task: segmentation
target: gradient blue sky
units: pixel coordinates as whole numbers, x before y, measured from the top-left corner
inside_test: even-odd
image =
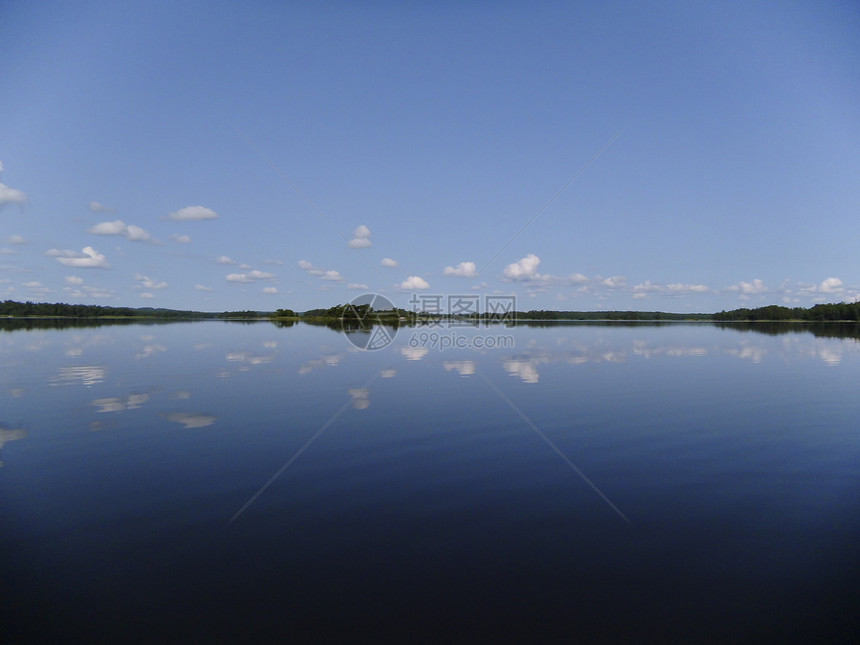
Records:
[[[279,3],[35,2],[11,0],[0,4],[0,299],[219,310],[291,308],[301,310],[344,302],[367,290],[384,294],[403,307],[413,294],[516,294],[519,309],[710,311],[775,303],[796,305],[857,300],[860,296],[860,9],[856,2],[585,3],[455,2]],[[557,196],[552,199],[610,140],[611,144]]]

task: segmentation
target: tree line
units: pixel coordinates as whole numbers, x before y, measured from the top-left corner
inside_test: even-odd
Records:
[[[744,308],[712,314],[712,320],[723,322],[740,321],[804,321],[811,322],[860,321],[860,302],[855,303],[843,303],[819,304],[808,308],[796,307],[792,308],[774,305],[751,309]]]
[[[299,312],[286,308],[278,309],[272,313],[251,310],[212,312],[145,307],[140,308],[58,303],[38,303],[6,300],[0,303],[0,317],[58,317],[82,319],[103,318],[137,318],[202,320],[207,319],[286,319],[310,321],[340,320],[361,323],[382,322],[392,324],[421,322],[425,320],[472,320],[476,322],[509,321],[706,321],[729,322],[784,321],[818,322],[839,321],[860,322],[860,302],[820,304],[808,308],[773,305],[756,308],[743,308],[715,313],[673,313],[654,311],[568,311],[536,310],[500,313],[485,312],[460,315],[448,314],[434,315],[399,309],[374,311],[369,305],[340,304],[326,309],[322,308]]]
[[[102,318],[126,318],[185,319],[190,320],[240,318],[245,319],[267,317],[266,312],[248,311],[206,312],[146,307],[140,308],[58,303],[37,303],[6,300],[0,303],[0,316],[11,317],[57,317],[83,319]]]

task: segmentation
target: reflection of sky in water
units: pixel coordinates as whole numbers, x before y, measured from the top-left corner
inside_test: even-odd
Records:
[[[60,368],[52,383],[56,385],[62,385],[81,384],[87,386],[91,386],[100,383],[104,380],[107,369],[103,366],[77,366],[75,367],[66,367]]]
[[[165,415],[168,421],[182,424],[186,428],[200,428],[212,425],[218,418],[213,415],[201,413],[176,412]]]
[[[4,446],[9,442],[23,439],[27,436],[27,432],[22,429],[12,429],[6,428],[0,425],[0,467],[3,467],[2,456],[2,451]]]
[[[796,550],[810,544],[828,557],[853,541],[832,529],[833,518],[854,517],[857,490],[856,383],[860,374],[857,340],[817,337],[805,332],[776,336],[707,326],[482,328],[473,333],[512,335],[516,347],[488,350],[408,348],[408,333],[380,351],[356,351],[342,335],[324,327],[194,323],[143,329],[137,326],[98,328],[99,339],[85,330],[0,334],[0,450],[0,509],[5,513],[0,532],[18,525],[39,568],[43,552],[52,555],[52,581],[79,592],[80,562],[88,561],[88,589],[123,591],[124,606],[168,593],[171,607],[180,595],[157,576],[187,570],[190,552],[206,572],[191,581],[204,590],[216,573],[256,602],[255,583],[287,569],[308,581],[336,557],[332,570],[393,561],[410,581],[425,568],[471,566],[480,578],[496,580],[500,562],[527,563],[512,576],[536,589],[533,571],[597,571],[596,581],[629,570],[625,582],[654,579],[669,569],[685,596],[693,568],[709,580],[754,560],[763,586],[796,565]],[[631,518],[636,536],[539,436],[522,417],[526,417]],[[300,450],[300,455],[231,528],[227,520]],[[320,596],[328,599],[339,574],[329,574]],[[151,574],[156,584],[134,586]],[[365,585],[370,565],[357,578]]]

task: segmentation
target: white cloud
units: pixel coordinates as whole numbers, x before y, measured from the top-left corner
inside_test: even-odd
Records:
[[[267,294],[277,294],[279,290],[275,287],[265,287],[262,289],[262,293]]]
[[[10,187],[0,182],[0,209],[7,203],[14,203],[23,204],[27,199],[26,194],[22,191]],[[2,161],[0,164],[0,173],[2,173],[3,169]]]
[[[322,280],[337,281],[343,281],[344,279],[338,271],[334,270],[326,270],[322,276]]]
[[[106,206],[96,201],[91,201],[89,204],[89,208],[92,212],[99,213],[111,213],[116,212],[116,208]]]
[[[142,228],[135,225],[128,225],[126,235],[127,239],[131,241],[146,241],[150,239],[150,234]]]
[[[469,277],[467,278],[475,277],[476,273],[476,266],[474,262],[468,261],[459,263],[456,267],[449,266],[445,267],[444,272],[445,275],[450,275],[462,277]]]
[[[671,292],[678,293],[705,293],[711,290],[706,285],[698,284],[688,284],[674,283],[667,285],[667,289]]]
[[[169,218],[176,221],[194,221],[216,219],[218,216],[216,212],[208,208],[201,206],[189,206],[174,212],[170,213]]]
[[[173,234],[169,236],[171,240],[172,239],[179,243],[187,244],[192,242],[192,238],[190,236],[186,235]]]
[[[732,289],[735,290],[740,290],[745,295],[750,295],[763,293],[768,291],[766,284],[760,279],[756,278],[751,282],[741,282]]]
[[[66,276],[65,278],[65,282],[69,284],[75,285],[79,285],[83,284],[83,279],[79,277],[75,276]]]
[[[123,236],[132,241],[146,241],[151,238],[150,234],[140,227],[133,225],[127,225],[121,220],[101,222],[90,229],[88,232],[99,235],[114,235]]]
[[[364,248],[369,247],[373,244],[370,239],[371,233],[370,229],[364,225],[359,225],[353,232],[353,238],[349,243],[350,246],[354,248]]]
[[[126,226],[124,222],[120,220],[117,220],[112,222],[102,222],[91,228],[88,232],[101,235],[124,235],[126,231]]]
[[[271,280],[277,277],[273,274],[257,270],[256,270],[245,273],[235,273],[226,275],[226,279],[231,282],[248,284],[255,280]]]
[[[222,256],[217,257],[215,261],[219,264],[230,265],[234,265],[238,263],[227,256]]]
[[[213,288],[200,284],[195,284],[194,289],[200,291],[209,292],[213,291]]]
[[[838,293],[842,291],[842,287],[843,283],[839,278],[834,277],[830,277],[821,282],[819,290],[824,293]]]
[[[0,255],[17,255],[19,252],[13,249],[2,247],[0,247]]]
[[[68,293],[70,298],[115,298],[117,294],[104,288],[88,286],[82,286],[79,288],[65,287],[65,291]]]
[[[327,281],[334,282],[341,282],[346,279],[336,270],[324,270],[314,266],[313,264],[306,260],[299,260],[298,265],[301,269],[305,271],[310,275],[315,276]]]
[[[539,257],[533,254],[528,254],[527,256],[514,263],[508,265],[504,270],[504,276],[512,280],[531,280],[539,277],[537,270],[540,263]]]
[[[143,292],[139,294],[141,298],[146,298],[148,299],[155,298],[154,294],[147,292]]]
[[[79,253],[69,250],[50,249],[46,254],[56,258],[58,262],[66,266],[82,268],[110,268],[105,255],[98,253],[92,246],[87,246]]]
[[[369,289],[368,285],[359,283],[352,283],[348,284],[347,288],[351,290],[367,290]]]
[[[168,284],[165,282],[157,282],[149,277],[141,274],[135,274],[135,280],[141,282],[141,288],[156,290],[164,289],[168,287]]]
[[[389,258],[383,258],[381,262],[381,265],[385,267],[394,268],[398,266],[398,262],[396,260]]]
[[[400,289],[411,290],[423,290],[429,288],[429,284],[422,278],[418,276],[410,276],[400,284]]]
[[[21,245],[26,244],[26,240],[23,236],[17,235],[11,235],[7,240],[8,244]]]
[[[621,287],[626,284],[626,278],[619,276],[613,276],[600,280],[600,285],[611,288]]]

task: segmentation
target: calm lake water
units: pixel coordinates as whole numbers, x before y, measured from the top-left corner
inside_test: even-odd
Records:
[[[532,326],[438,329],[474,345],[442,350],[417,328],[400,328],[392,344],[377,351],[358,351],[343,334],[324,327],[200,322],[41,329],[0,328],[0,472],[0,640],[7,642],[342,642],[386,638],[411,642],[848,642],[856,638],[860,541],[860,333],[856,327],[722,327],[706,324]],[[504,337],[508,347],[475,348],[476,341]]]

